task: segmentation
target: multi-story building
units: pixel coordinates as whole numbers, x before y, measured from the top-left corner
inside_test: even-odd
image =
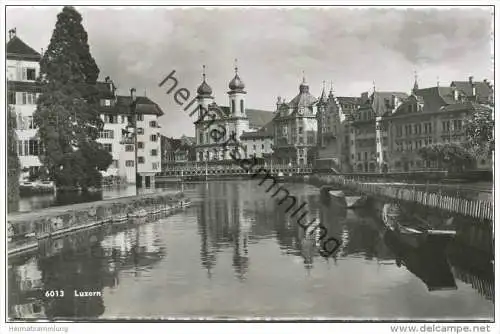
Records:
[[[388,170],[388,155],[389,143],[387,130],[384,126],[382,121],[384,117],[391,114],[396,110],[403,100],[407,98],[408,94],[401,92],[379,92],[375,90],[370,96],[367,92],[362,93],[358,110],[353,114],[349,122],[349,157],[350,169],[357,172],[383,172]]]
[[[317,135],[317,121],[316,116],[318,108],[318,99],[309,92],[309,87],[304,78],[299,87],[299,94],[289,102],[286,102],[279,97],[277,103],[276,114],[273,120],[274,140],[273,151],[273,162],[279,164],[286,164],[299,165],[312,164],[316,158],[317,146],[316,147]]]
[[[197,92],[198,110],[199,121],[195,122],[196,140],[196,161],[211,161],[215,162],[228,161],[232,160],[229,153],[237,148],[235,141],[229,141],[230,136],[234,136],[238,142],[238,150],[241,157],[249,157],[248,152],[241,148],[245,145],[241,142],[243,134],[261,129],[264,125],[271,121],[274,113],[266,111],[246,108],[245,97],[246,93],[244,84],[238,74],[236,66],[234,78],[230,81],[228,94],[229,100],[229,107],[225,106],[220,106],[216,104],[212,95],[212,88],[207,84],[205,74],[203,72],[203,82],[198,88]],[[214,138],[212,130],[217,130],[219,134]],[[229,144],[224,146],[225,141]]]
[[[493,103],[493,89],[487,81],[479,82],[473,82],[471,77],[470,82],[452,82],[451,87],[433,87],[418,89],[416,82],[411,95],[398,106],[393,113],[385,115],[382,124],[389,130],[388,167],[390,171],[408,171],[436,167],[434,162],[424,161],[418,152],[420,148],[431,144],[452,142],[463,143],[467,140],[464,127],[464,121],[472,112],[486,108]],[[491,168],[491,161],[486,157],[477,161],[477,168],[482,169]]]
[[[31,173],[36,173],[41,165],[41,163],[38,157],[41,148],[39,140],[37,138],[37,130],[34,125],[33,118],[34,111],[36,110],[36,102],[41,90],[35,81],[39,74],[40,69],[39,62],[41,58],[41,54],[37,52],[20,39],[16,34],[16,29],[9,30],[9,40],[6,46],[7,74],[7,101],[10,111],[15,114],[16,120],[17,150],[22,170]]]
[[[184,164],[196,161],[195,142],[195,138],[183,136],[179,139],[171,138],[161,135],[161,150],[162,170],[168,169],[168,167],[177,164]]]
[[[163,112],[159,106],[146,96],[136,96],[134,88],[129,96],[117,95],[113,81],[108,78],[103,82],[99,82],[98,87],[101,99],[100,108],[101,118],[105,124],[97,140],[110,152],[113,158],[113,163],[104,174],[123,177],[129,183],[136,183],[135,164],[137,163],[137,173],[140,178],[139,182],[144,186],[153,187],[155,173],[161,172],[160,134],[159,130],[158,117],[162,116]],[[133,136],[131,136],[134,112],[137,116],[137,162],[135,160],[135,150]],[[132,106],[132,100],[136,101],[134,109]]]
[[[320,99],[319,97],[317,118],[318,124],[318,156],[316,162],[316,167],[321,168],[329,167],[339,171],[349,171],[350,156],[349,122],[359,106],[359,102],[358,98],[352,97],[336,97],[333,93],[333,86],[326,98],[324,87]]]
[[[256,131],[244,132],[240,139],[243,146],[246,150],[247,157],[255,157],[259,163],[271,162],[273,150],[273,125],[271,120],[270,122],[266,124],[260,129]]]

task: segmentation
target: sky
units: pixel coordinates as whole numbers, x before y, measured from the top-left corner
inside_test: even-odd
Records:
[[[375,90],[410,92],[417,73],[419,87],[447,86],[454,80],[468,80],[469,75],[478,80],[493,80],[492,8],[445,9],[420,8],[416,9],[344,8],[220,8],[216,9],[159,7],[133,8],[75,7],[83,15],[83,24],[88,34],[91,53],[100,69],[100,79],[110,76],[118,88],[118,94],[127,95],[133,86],[139,95],[146,95],[158,104],[166,114],[160,118],[163,134],[169,136],[194,135],[193,119],[175,103],[173,95],[165,93],[170,86],[159,87],[159,83],[174,70],[178,83],[177,88],[186,87],[193,96],[202,80],[202,65],[206,65],[207,82],[212,88],[218,105],[228,105],[228,83],[234,76],[234,65],[237,58],[239,75],[246,85],[246,106],[250,108],[274,111],[278,95],[289,101],[296,95],[304,75],[313,95],[320,96],[324,80],[328,91],[332,83],[336,96],[360,96],[362,92]],[[36,50],[47,49],[61,7],[7,7],[6,19],[7,30],[15,27],[20,38]]]

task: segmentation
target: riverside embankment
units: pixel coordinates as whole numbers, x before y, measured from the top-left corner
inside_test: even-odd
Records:
[[[164,212],[171,213],[185,203],[186,199],[183,193],[164,192],[106,200],[94,202],[47,208],[30,212],[9,214],[7,218],[8,236],[8,254],[12,255],[38,247],[39,241],[48,238],[57,238],[78,230],[91,228],[105,224],[111,224],[129,217],[140,210],[144,210],[148,214]]]

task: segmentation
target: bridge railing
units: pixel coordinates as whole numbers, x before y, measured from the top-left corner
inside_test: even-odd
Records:
[[[494,211],[494,205],[492,201],[474,200],[452,195],[421,190],[409,187],[394,186],[386,184],[368,183],[343,176],[332,175],[326,176],[316,176],[321,183],[332,184],[337,184],[343,187],[361,192],[362,193],[383,196],[399,200],[415,202],[425,206],[436,208],[460,214],[466,216],[493,221]]]
[[[193,164],[178,166],[166,166],[160,174],[166,174],[178,172],[188,172],[199,171],[203,172],[208,171],[232,171],[237,170],[242,168],[236,164],[212,165],[214,164],[195,163],[197,164]],[[258,164],[253,167],[253,170],[257,170],[261,168],[265,169],[271,172],[288,171],[294,171],[292,170],[300,171],[311,170],[313,166],[309,165],[291,165],[293,166],[282,164]]]

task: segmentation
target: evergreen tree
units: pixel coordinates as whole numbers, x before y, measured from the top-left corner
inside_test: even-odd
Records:
[[[100,185],[101,177],[99,170],[105,170],[111,164],[112,158],[96,140],[103,125],[99,115],[99,99],[96,83],[99,73],[99,69],[90,53],[87,34],[82,24],[82,16],[72,7],[64,7],[62,12],[58,14],[55,28],[49,45],[40,62],[40,75],[39,80],[42,87],[42,93],[37,102],[37,109],[34,115],[34,120],[39,129],[39,135],[43,149],[40,158],[58,187],[79,187],[84,190]]]
[[[7,175],[7,185],[8,197],[7,210],[8,212],[17,211],[19,203],[19,186],[20,168],[20,164],[17,152],[17,137],[15,132],[16,124],[16,119],[10,106],[8,106],[7,111],[7,166],[8,170]]]
[[[493,109],[485,106],[483,108],[474,112],[466,119],[465,126],[465,130],[469,141],[468,145],[471,151],[477,157],[487,156],[491,158],[494,148],[494,130]]]

